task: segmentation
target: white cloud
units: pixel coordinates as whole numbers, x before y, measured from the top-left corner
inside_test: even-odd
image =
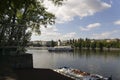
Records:
[[[120,20],[118,20],[113,23],[116,25],[120,25]]]
[[[99,23],[95,23],[91,24],[87,25],[89,26],[84,27],[80,27],[80,30],[83,31],[88,31],[95,28],[100,27],[102,25]]]
[[[113,2],[114,1],[110,0],[110,4],[113,4]]]
[[[111,5],[102,1],[103,0],[76,0],[78,1],[72,0],[65,0],[63,5],[59,7],[56,6],[56,7],[49,1],[48,0],[44,0],[44,2],[45,6],[49,9],[47,10],[55,14],[57,18],[57,22],[60,23],[62,23],[73,20],[75,16],[77,16],[81,18],[88,16],[94,15],[96,13],[102,11],[111,7]]]
[[[61,39],[63,40],[74,39],[72,38],[77,38],[76,35],[78,35],[74,32],[70,32],[72,33],[66,33],[68,34],[61,35]]]
[[[69,33],[63,34],[57,31],[59,30],[54,26],[50,26],[50,25],[46,28],[42,26],[41,29],[41,35],[38,35],[32,34],[31,40],[33,41],[36,40],[41,40],[48,41],[53,40],[57,40],[61,39],[62,40],[66,40],[70,39],[77,38],[77,34],[75,32],[71,32]]]
[[[93,33],[92,38],[97,39],[103,39],[110,38],[114,38],[115,36],[113,35],[119,34],[120,30],[115,30],[113,31],[104,32],[99,34],[94,34]]]

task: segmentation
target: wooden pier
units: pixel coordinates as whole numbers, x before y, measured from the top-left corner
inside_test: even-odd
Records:
[[[14,70],[14,71],[17,76],[18,80],[74,80],[70,78],[60,74],[50,69],[18,69]]]

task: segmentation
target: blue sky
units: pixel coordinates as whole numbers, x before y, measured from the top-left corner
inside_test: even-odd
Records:
[[[66,40],[71,39],[75,38],[75,39],[79,38],[83,38],[100,39],[107,39],[120,38],[120,1],[118,0],[76,0],[70,0],[64,1],[62,6],[58,7],[59,6],[54,6],[50,1],[46,0],[44,2],[44,4],[48,11],[56,15],[56,24],[54,25],[48,25],[48,27],[46,28],[42,27],[40,28],[41,32],[41,35],[37,35],[33,34],[31,38],[31,40],[46,40],[44,41],[53,40],[59,40],[57,39]]]

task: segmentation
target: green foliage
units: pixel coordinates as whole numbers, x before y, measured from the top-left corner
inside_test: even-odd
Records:
[[[22,46],[24,48],[26,46],[27,42],[29,42],[32,32],[34,32],[38,34],[42,33],[40,31],[40,27],[43,26],[47,26],[49,24],[51,25],[55,23],[55,15],[47,11],[47,10],[44,6],[42,2],[42,0],[4,0],[0,2],[0,46],[12,46],[10,45],[17,46]],[[58,5],[62,4],[62,1],[64,0],[51,0],[51,1],[56,4],[54,5]],[[29,32],[28,30],[29,28]]]
[[[95,41],[91,43],[91,47],[94,51],[96,49],[97,45],[96,41]]]
[[[52,1],[57,5],[62,5],[62,2],[65,0],[50,0]]]
[[[112,39],[107,41],[107,40],[102,39],[104,40],[98,40],[90,39],[86,38],[85,40],[83,39],[78,39],[77,42],[74,38],[73,40],[75,41],[74,44],[72,40],[67,41],[70,42],[69,46],[71,44],[72,45],[76,48],[82,49],[83,48],[91,49],[94,50],[98,48],[99,50],[103,50],[104,48],[108,48],[106,49],[110,50],[110,48],[120,48],[120,39],[118,39],[112,40]]]
[[[102,42],[99,42],[98,45],[101,51],[102,51],[104,46]]]
[[[90,39],[87,39],[86,37],[86,48],[89,49],[90,49],[90,43],[91,45]]]
[[[57,43],[56,42],[52,40],[51,43],[50,47],[51,46],[52,47],[57,46]]]

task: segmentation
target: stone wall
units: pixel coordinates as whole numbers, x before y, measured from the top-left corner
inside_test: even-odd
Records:
[[[20,55],[17,54],[15,55],[0,55],[0,64],[4,64],[9,66],[13,68],[33,68],[33,61],[32,54],[18,54]]]

